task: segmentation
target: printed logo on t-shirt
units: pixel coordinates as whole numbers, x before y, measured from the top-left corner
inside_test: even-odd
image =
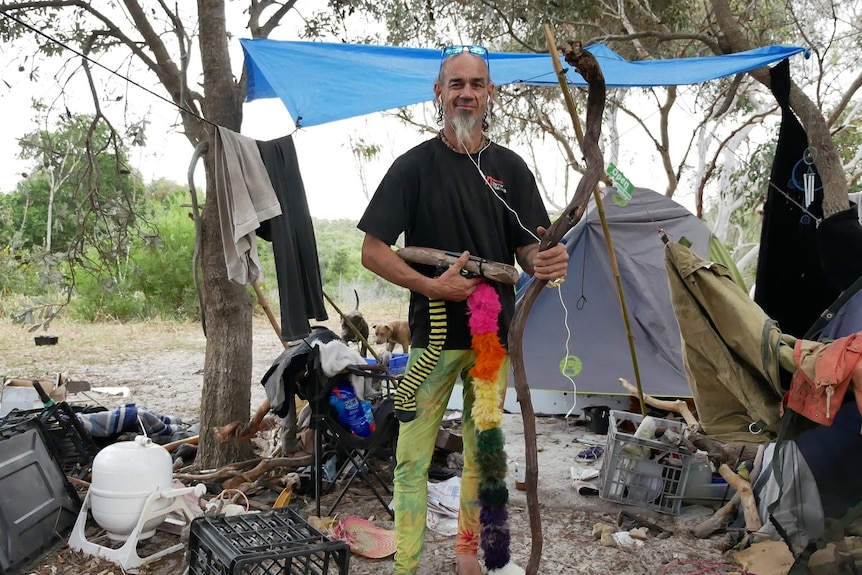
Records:
[[[497,194],[501,196],[506,196],[507,192],[503,182],[494,178],[490,176],[486,176],[487,183]]]

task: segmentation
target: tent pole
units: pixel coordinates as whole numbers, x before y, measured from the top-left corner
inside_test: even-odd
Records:
[[[267,300],[258,282],[255,280],[252,284],[259,304],[266,315],[277,336],[285,348],[287,347],[287,343],[281,339],[282,333],[280,326],[268,304]]]
[[[358,339],[358,341],[363,343],[374,358],[378,366],[382,366],[383,363],[381,358],[371,346],[367,339],[361,334],[356,326],[352,322],[348,321],[345,315],[342,311],[328,295],[323,291],[323,295],[326,300],[336,311],[343,321]]]
[[[618,265],[612,240],[607,222],[599,188],[596,186],[592,189],[609,256],[609,260],[616,284],[619,302],[628,340],[642,416],[646,416],[646,409],[643,391],[636,354],[634,339],[629,318]],[[574,101],[568,87],[565,77],[565,73],[560,62],[555,40],[553,33],[548,24],[544,24],[544,29],[553,63],[564,98],[565,103],[573,123],[581,147],[583,147],[583,141]]]

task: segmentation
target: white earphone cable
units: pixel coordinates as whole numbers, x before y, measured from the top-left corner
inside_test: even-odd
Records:
[[[530,235],[539,243],[540,239],[536,234],[525,227],[520,218],[518,213],[502,198],[493,187],[481,168],[481,153],[490,146],[491,142],[488,139],[488,143],[478,151],[476,160],[474,160],[465,145],[461,144],[467,156],[476,168],[483,180],[485,184],[491,191],[494,196],[514,215],[519,226]],[[566,336],[564,344],[565,348],[565,352],[563,365],[568,366],[568,359],[570,355],[570,350],[569,345],[571,338],[571,331],[568,324],[569,311],[565,303],[562,293],[563,285],[557,286],[559,300],[564,312],[564,320],[563,325],[566,331]],[[572,405],[565,415],[566,420],[570,416],[577,406],[577,386],[572,376],[568,375],[568,367],[560,370],[563,376],[569,380],[573,388]]]

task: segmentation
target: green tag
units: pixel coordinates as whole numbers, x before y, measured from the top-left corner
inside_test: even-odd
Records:
[[[630,181],[613,163],[609,163],[606,171],[612,182],[616,188],[616,193],[627,202],[631,199],[634,187]]]
[[[564,357],[561,361],[559,367],[560,371],[564,376],[573,377],[577,376],[582,371],[582,361],[576,356],[570,355]]]

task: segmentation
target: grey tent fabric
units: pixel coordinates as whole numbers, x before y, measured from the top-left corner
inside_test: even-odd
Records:
[[[705,433],[721,441],[735,441],[747,443],[764,443],[774,438],[779,428],[782,391],[779,380],[779,366],[794,371],[793,348],[794,338],[782,334],[775,322],[736,284],[723,266],[702,259],[685,247],[675,242],[669,242],[666,248],[666,263],[673,307],[681,330],[686,370],[693,393],[700,421]]]
[[[558,289],[544,289],[535,302],[526,323],[523,342],[524,360],[529,385],[534,389],[573,392],[572,382],[563,374],[564,370],[572,376],[579,394],[628,394],[618,384],[619,377],[635,382],[628,341],[603,233],[595,204],[592,200],[587,214],[564,238],[570,256],[568,278]],[[688,238],[695,252],[706,257],[709,251],[711,233],[707,227],[688,210],[671,199],[647,188],[635,188],[631,200],[623,206],[614,187],[605,188],[603,204],[618,263],[633,333],[639,370],[645,392],[656,396],[691,397],[684,370],[679,329],[671,304],[661,236],[664,232],[673,240]],[[566,351],[567,325],[571,333]],[[568,311],[561,305],[561,294]]]

